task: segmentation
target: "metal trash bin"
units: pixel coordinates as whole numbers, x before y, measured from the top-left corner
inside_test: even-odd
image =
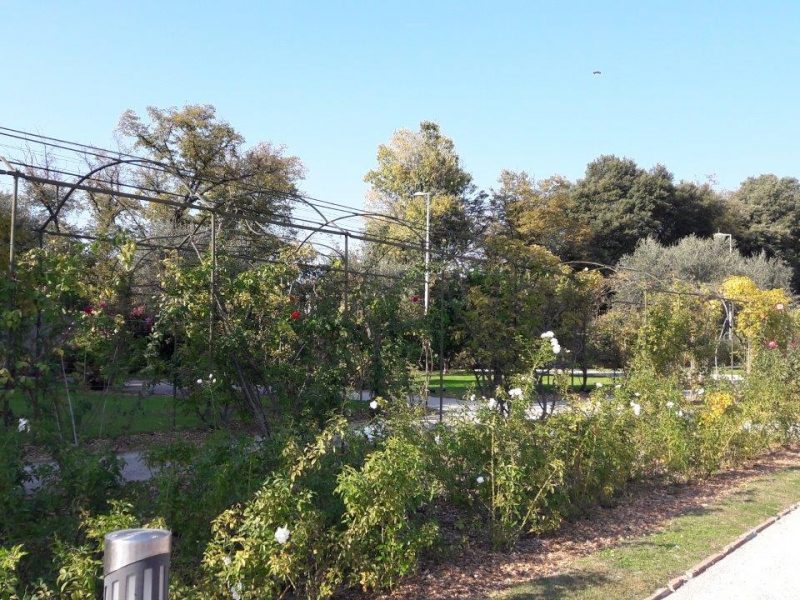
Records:
[[[171,543],[171,532],[163,529],[125,529],[106,534],[104,542],[104,600],[167,600],[168,596]]]

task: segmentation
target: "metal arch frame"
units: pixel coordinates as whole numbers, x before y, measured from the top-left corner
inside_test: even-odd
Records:
[[[117,158],[94,168],[72,183],[61,186],[69,188],[68,192],[63,197],[52,214],[48,217],[38,231],[44,231],[49,224],[60,215],[60,212],[73,193],[86,181],[106,169],[125,164],[149,165],[158,167],[178,178],[188,191],[187,199],[191,201],[192,198],[202,199],[204,192],[193,191],[183,178],[182,174],[176,172],[175,168],[158,161],[146,158]],[[326,221],[326,225],[333,225],[344,233],[343,229],[332,220],[328,220],[326,216],[313,204],[301,196],[294,194],[287,194],[287,197],[300,202],[314,211],[321,219]],[[247,191],[251,194],[265,193],[270,190],[255,189]],[[189,207],[196,208],[200,210],[209,210],[213,207],[198,207],[190,204]]]
[[[424,246],[424,237],[409,224],[401,220],[391,216],[377,213],[367,212],[359,214],[350,214],[344,215],[328,220],[316,229],[312,231],[300,242],[295,251],[299,251],[314,235],[324,230],[324,228],[332,225],[344,233],[341,234],[347,238],[350,234],[338,225],[339,221],[352,218],[371,217],[378,218],[393,222],[403,226],[418,237]]]
[[[43,232],[51,222],[60,215],[60,212],[73,193],[88,179],[94,175],[108,168],[125,164],[135,164],[139,163],[148,164],[156,164],[163,167],[157,162],[149,159],[141,158],[135,159],[117,159],[94,168],[82,176],[76,181],[71,184],[63,184],[70,189],[61,200],[54,211],[45,221],[38,231]]]

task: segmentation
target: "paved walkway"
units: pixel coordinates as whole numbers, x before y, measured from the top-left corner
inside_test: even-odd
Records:
[[[800,509],[796,509],[767,528],[723,559],[695,578],[690,580],[670,596],[668,600],[787,600],[800,598]]]

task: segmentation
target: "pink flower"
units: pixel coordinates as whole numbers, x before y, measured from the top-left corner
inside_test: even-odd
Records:
[[[142,317],[144,315],[145,311],[145,307],[144,305],[140,305],[135,307],[131,310],[131,317],[138,318]]]
[[[291,312],[290,316],[292,320],[297,320],[301,318],[301,313],[299,310],[295,310]]]
[[[773,350],[778,348],[778,344],[776,341],[772,340],[767,345],[768,348]]]

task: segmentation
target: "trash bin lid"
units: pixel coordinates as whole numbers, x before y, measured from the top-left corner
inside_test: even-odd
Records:
[[[171,550],[171,532],[163,529],[150,529],[140,528],[114,531],[105,536],[104,545],[104,574],[108,574],[132,563],[151,557],[163,554],[169,554]]]

